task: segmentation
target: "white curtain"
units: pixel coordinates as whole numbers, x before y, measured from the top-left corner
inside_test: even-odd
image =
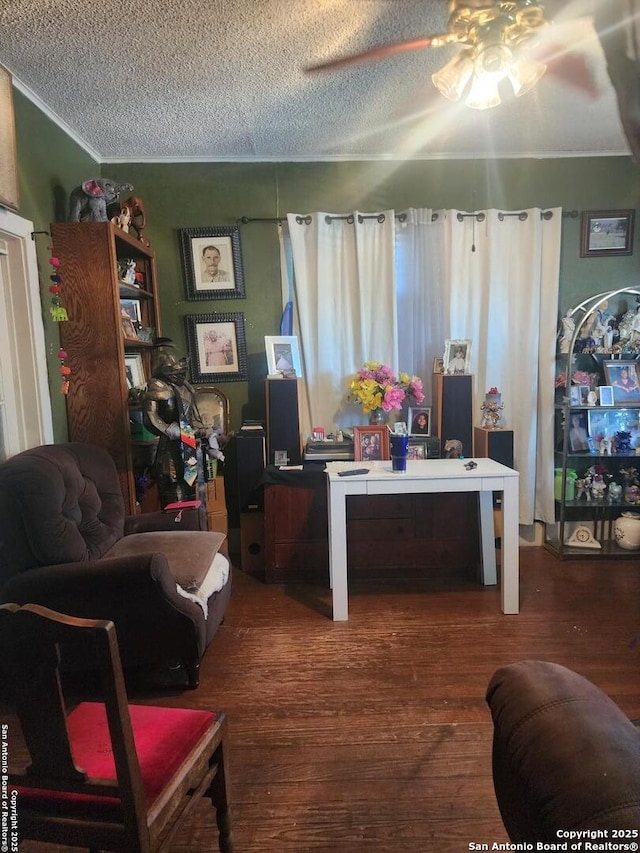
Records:
[[[302,433],[309,436],[313,425],[324,426],[328,431],[362,422],[361,408],[345,402],[350,377],[368,360],[382,361],[397,369],[397,325],[394,259],[394,211],[385,211],[379,215],[353,213],[349,218],[320,212],[311,214],[311,221],[308,225],[304,215],[288,214],[295,273],[295,317],[306,384],[307,397],[302,415]]]
[[[535,520],[554,521],[553,486],[553,420],[555,340],[557,317],[561,231],[561,209],[550,210],[550,218],[537,208],[513,214],[494,210],[483,211],[485,221],[477,221],[479,217],[450,210],[447,215],[447,276],[450,295],[449,335],[453,338],[472,339],[472,372],[475,376],[475,412],[479,422],[481,413],[479,409],[486,392],[494,385],[502,393],[506,426],[514,431],[515,466],[520,473],[520,524],[529,525]]]
[[[433,359],[443,355],[444,341],[448,334],[448,311],[449,305],[448,282],[445,276],[446,262],[446,230],[445,210],[436,211],[426,208],[412,209],[403,212],[396,222],[396,262],[398,313],[399,365],[401,370],[419,376],[423,380],[427,399],[430,400]]]

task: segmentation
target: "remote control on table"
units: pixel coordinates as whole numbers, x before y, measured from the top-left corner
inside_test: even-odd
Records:
[[[337,472],[338,476],[351,476],[360,475],[364,474],[369,473],[369,469],[365,468],[361,468],[359,469],[352,469],[339,471]]]

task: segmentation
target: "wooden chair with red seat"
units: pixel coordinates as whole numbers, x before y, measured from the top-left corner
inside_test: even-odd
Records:
[[[9,784],[17,793],[18,839],[28,839],[98,850],[134,853],[168,850],[199,798],[208,796],[216,810],[220,852],[232,853],[225,737],[226,715],[203,710],[128,705],[114,626],[110,621],[78,619],[35,605],[6,604],[0,608],[0,671],[20,723],[31,763],[23,772],[10,774]],[[103,702],[83,701],[68,712],[58,665],[69,644],[91,643],[99,668]]]

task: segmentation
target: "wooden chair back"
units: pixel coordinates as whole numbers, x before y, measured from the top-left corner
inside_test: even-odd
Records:
[[[182,709],[149,708],[128,705],[114,625],[109,621],[81,619],[60,614],[35,604],[0,606],[0,671],[18,717],[31,763],[23,772],[10,774],[10,785],[18,791],[20,837],[103,850],[142,852],[162,849],[184,801],[192,800],[191,792],[211,797],[218,811],[221,850],[232,851],[227,809],[227,794],[222,757],[223,716]],[[131,714],[137,708],[170,721],[170,715],[200,714],[199,729],[183,760],[181,755],[176,780],[162,780],[163,794],[149,805],[136,747],[136,731]],[[94,778],[76,764],[68,716],[90,707],[100,710],[100,720],[107,720],[116,778]],[[79,643],[90,644],[100,677],[101,703],[82,703],[72,710],[68,709],[58,666],[66,646]],[[145,725],[145,738],[153,737],[155,729],[153,719]],[[221,778],[214,794],[212,781],[219,769]],[[92,744],[92,729],[82,735]],[[104,734],[104,724],[102,734],[96,731],[96,743]]]

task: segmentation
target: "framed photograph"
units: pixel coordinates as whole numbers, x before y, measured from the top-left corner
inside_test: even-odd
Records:
[[[573,406],[579,406],[582,404],[581,397],[581,386],[575,385],[570,386],[570,404]]]
[[[127,312],[123,310],[121,314],[121,322],[123,334],[125,340],[135,341],[139,341],[138,335],[131,319]]]
[[[240,246],[240,234],[238,226],[217,226],[217,227],[182,229],[180,233],[180,244],[187,300],[201,300],[245,298],[245,291]]]
[[[640,383],[638,375],[638,362],[630,360],[612,360],[602,362],[607,385],[611,386],[613,390],[614,404],[635,403],[640,403]]]
[[[581,257],[632,255],[633,250],[634,222],[635,210],[586,211],[582,212]]]
[[[206,427],[211,428],[218,434],[227,435],[229,430],[229,405],[227,397],[218,389],[213,386],[195,386],[195,401],[202,424]]]
[[[609,419],[610,412],[604,412],[599,409],[592,409],[587,412],[588,422],[588,429],[589,437],[593,443],[595,449],[603,439],[611,438],[612,434],[611,430],[612,428]]]
[[[295,336],[265,336],[265,346],[267,358],[268,372],[271,375],[282,374],[291,374],[293,371],[298,378],[302,375],[298,343],[298,338]]]
[[[141,353],[125,353],[125,370],[128,389],[145,389],[147,382],[144,366],[143,358]]]
[[[453,340],[449,339],[445,341],[445,351],[443,359],[443,373],[450,375],[462,375],[471,373],[471,340],[466,339],[458,340]]]
[[[0,66],[0,114],[2,118],[0,125],[0,205],[17,212],[19,208],[19,190],[17,160],[17,151],[13,99],[13,91],[12,76],[6,68]]]
[[[134,327],[141,325],[142,320],[139,300],[120,299],[121,312],[124,317],[125,313],[130,319],[134,325]]]
[[[371,461],[388,460],[390,457],[389,446],[389,431],[386,425],[381,426],[354,426],[354,459],[357,461]]]
[[[443,373],[443,369],[444,363],[442,357],[435,357],[433,364],[433,374],[439,374]]]
[[[614,406],[614,400],[613,387],[608,385],[604,386],[599,386],[598,388],[600,404],[602,406]]]
[[[589,400],[588,400],[590,389],[589,385],[579,385],[580,404],[585,406],[588,405]]]
[[[393,424],[393,434],[398,435],[407,435],[408,433],[407,426],[406,422],[398,421]]]
[[[215,314],[189,315],[185,317],[187,339],[191,364],[192,382],[197,383],[215,383],[227,381],[246,381],[248,377],[247,355],[245,331],[245,318],[243,313],[217,313]]]
[[[431,436],[431,408],[425,408],[409,407],[407,413],[410,436],[419,435]]]
[[[428,448],[427,441],[417,436],[410,435],[407,455],[407,459],[420,460],[428,458]]]
[[[569,449],[573,452],[589,452],[590,448],[589,443],[589,434],[587,428],[587,413],[582,411],[570,412]]]

